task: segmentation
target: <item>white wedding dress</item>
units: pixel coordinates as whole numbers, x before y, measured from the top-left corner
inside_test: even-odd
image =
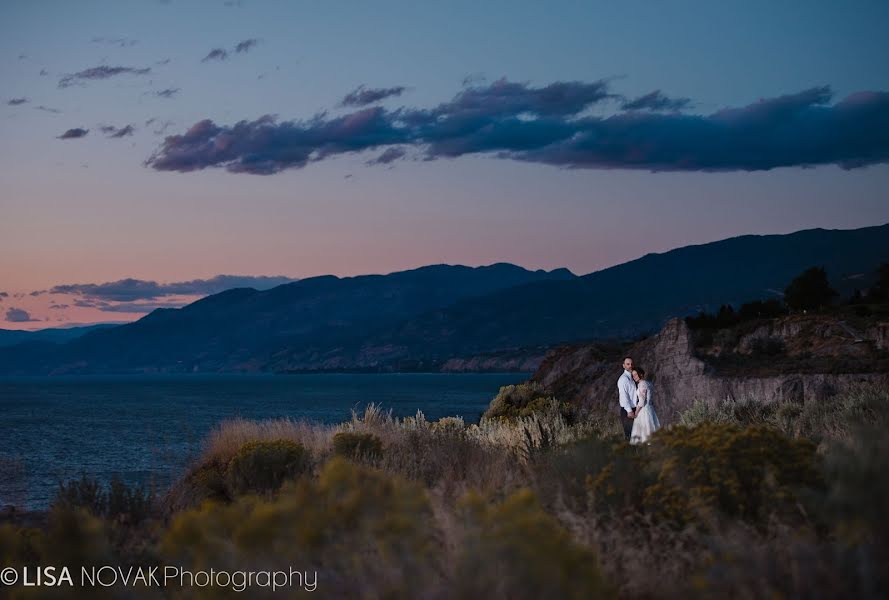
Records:
[[[633,424],[630,441],[631,444],[637,444],[646,442],[652,433],[661,427],[652,402],[653,398],[653,387],[651,383],[646,380],[641,380],[638,384],[636,392],[636,416],[633,420]]]

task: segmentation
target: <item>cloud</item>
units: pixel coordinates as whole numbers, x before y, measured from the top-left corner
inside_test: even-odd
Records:
[[[362,85],[347,94],[342,100],[340,106],[346,106],[361,107],[376,103],[387,98],[400,96],[407,88],[399,86],[388,88],[367,88]]]
[[[404,157],[406,153],[404,149],[396,147],[389,147],[377,157],[373,159],[366,161],[366,164],[371,165],[382,165],[389,164]]]
[[[203,58],[201,62],[208,62],[213,60],[217,60],[222,61],[228,59],[228,53],[225,49],[217,48],[212,50]]]
[[[47,107],[43,105],[39,105],[33,108],[37,109],[35,110],[40,110],[45,112],[49,112],[55,114],[60,114],[62,111],[58,109]]]
[[[138,68],[117,66],[113,67],[109,66],[98,66],[92,68],[86,69],[73,74],[68,74],[61,78],[58,84],[58,88],[65,88],[85,81],[106,79],[120,75],[125,74],[144,75],[150,73],[151,68]]]
[[[48,292],[48,290],[34,290],[36,291],[31,291],[28,296],[35,297],[36,297],[44,294]]]
[[[20,105],[28,102],[27,98],[22,97],[20,98],[14,98],[7,101],[7,105],[14,106]]]
[[[477,72],[466,75],[462,80],[462,86],[467,87],[479,85],[485,83],[487,79],[483,73]]]
[[[5,315],[5,320],[9,322],[33,322],[38,321],[41,319],[32,318],[28,312],[28,311],[18,308],[12,307],[7,309]]]
[[[6,292],[0,292],[0,299],[8,297],[10,295]]]
[[[242,53],[247,52],[257,45],[259,43],[259,39],[252,38],[240,42],[236,45],[235,50],[236,53]]]
[[[156,96],[164,98],[171,98],[175,96],[180,90],[180,88],[167,88],[167,89],[156,91],[155,94]]]
[[[659,90],[655,91],[632,100],[625,101],[622,105],[622,110],[640,110],[663,111],[678,111],[688,107],[691,103],[691,100],[687,98],[671,98],[665,95]]]
[[[48,307],[51,309],[65,309],[69,308],[70,305],[66,304],[63,304],[53,303]]]
[[[827,85],[706,114],[633,110],[606,115],[591,114],[591,109],[617,96],[611,93],[606,82],[558,82],[542,87],[500,80],[489,85],[464,89],[449,101],[428,109],[367,107],[342,116],[330,117],[324,112],[308,120],[278,122],[273,114],[223,127],[208,119],[196,122],[183,134],[169,136],[143,164],[162,171],[186,172],[216,167],[235,173],[269,175],[347,153],[413,147],[427,160],[483,154],[502,159],[534,162],[567,168],[636,169],[655,171],[751,171],[834,164],[846,170],[889,161],[889,92],[858,92],[832,104],[832,92]]]
[[[139,42],[136,40],[123,37],[95,37],[90,41],[93,43],[99,43],[117,46],[120,47],[130,47],[135,45]]]
[[[39,73],[40,76],[48,76],[49,74],[49,72],[45,69],[41,69]]]
[[[89,129],[77,128],[68,129],[65,133],[57,137],[60,139],[72,139],[81,138],[87,135]]]
[[[133,135],[135,130],[133,125],[129,124],[119,128],[115,126],[107,125],[100,126],[100,130],[110,138],[120,138]]]
[[[255,289],[266,289],[294,281],[292,278],[281,276],[252,276],[218,275],[209,279],[196,279],[182,282],[160,283],[154,281],[129,278],[107,283],[71,284],[55,286],[48,291],[53,294],[72,294],[82,296],[83,300],[74,301],[76,306],[85,306],[77,302],[88,302],[91,307],[104,306],[101,302],[132,302],[140,300],[152,300],[168,296],[191,295],[207,295],[238,287],[251,287]]]

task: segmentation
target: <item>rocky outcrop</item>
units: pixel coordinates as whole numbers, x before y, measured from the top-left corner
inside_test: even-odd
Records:
[[[798,402],[824,401],[834,395],[864,384],[889,386],[889,372],[851,373],[803,373],[785,372],[763,376],[723,375],[715,367],[701,359],[695,349],[693,333],[682,319],[669,320],[659,333],[627,347],[625,354],[633,357],[636,364],[645,368],[654,384],[658,411],[663,421],[670,422],[677,414],[698,400],[714,403],[725,398],[741,399],[753,398],[763,402],[789,401]],[[620,375],[623,356],[617,353],[605,358],[591,346],[578,345],[559,349],[548,355],[532,379],[542,384],[561,399],[585,407],[618,409],[616,382]],[[793,336],[792,329],[802,331],[800,323],[775,323],[775,328],[757,332],[770,338],[778,335]],[[881,325],[869,339],[874,339],[874,345],[885,342],[885,327]],[[879,330],[883,332],[883,342],[877,341]]]

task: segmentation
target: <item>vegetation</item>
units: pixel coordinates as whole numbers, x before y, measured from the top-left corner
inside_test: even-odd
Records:
[[[268,441],[249,441],[241,447],[229,463],[226,472],[229,488],[234,495],[246,493],[267,493],[276,491],[285,480],[293,478],[307,471],[310,466],[310,459],[303,444],[285,439]]]
[[[570,422],[575,422],[577,415],[574,407],[567,403],[558,401],[537,382],[528,382],[519,384],[503,386],[486,411],[483,416],[489,419],[497,419],[514,420],[547,410],[551,406],[555,406],[563,417]]]
[[[831,304],[838,294],[830,285],[825,269],[821,267],[812,267],[802,273],[793,280],[784,291],[785,302],[791,310],[808,310],[819,309]]]
[[[334,453],[341,456],[355,458],[368,458],[372,459],[379,458],[382,454],[382,442],[379,437],[371,433],[349,432],[340,432],[333,436],[333,445]]]
[[[530,414],[484,418],[474,425],[452,417],[430,423],[422,414],[399,419],[373,405],[340,426],[295,421],[232,421],[221,425],[207,438],[204,453],[164,498],[156,499],[142,521],[117,519],[119,500],[139,494],[107,491],[88,479],[64,485],[44,527],[0,526],[0,562],[6,564],[176,564],[190,569],[298,568],[317,572],[321,597],[535,598],[640,597],[883,597],[889,590],[889,580],[881,567],[889,558],[889,530],[880,510],[889,500],[889,391],[864,387],[828,402],[762,404],[755,399],[697,403],[641,447],[625,444],[614,415],[585,415],[570,423],[553,402]],[[219,597],[219,590],[188,589],[180,597]],[[161,597],[159,590],[145,589],[143,597]]]

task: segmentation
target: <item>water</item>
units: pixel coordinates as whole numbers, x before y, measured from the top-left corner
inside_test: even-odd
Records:
[[[360,411],[372,401],[399,416],[413,415],[419,409],[431,420],[446,416],[461,416],[475,422],[501,386],[527,379],[527,373],[504,374],[412,374],[212,375],[208,374],[47,377],[0,377],[0,509],[7,504],[34,509],[47,507],[61,482],[85,474],[106,482],[116,473],[129,483],[141,483],[161,490],[180,474],[187,462],[198,454],[204,434],[221,421],[237,417],[260,419],[288,417],[334,424],[349,419],[352,407]]]

